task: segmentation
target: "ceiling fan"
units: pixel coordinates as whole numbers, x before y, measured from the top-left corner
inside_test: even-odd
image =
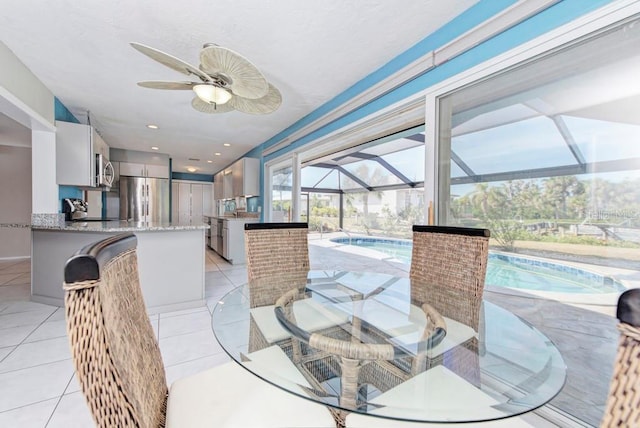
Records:
[[[193,108],[204,113],[224,113],[236,110],[251,114],[265,114],[272,113],[281,105],[282,97],[278,89],[268,82],[258,68],[242,56],[229,49],[210,43],[204,45],[200,53],[200,67],[195,67],[173,56],[161,51],[139,43],[131,42],[131,46],[148,57],[174,70],[200,79],[196,82],[190,81],[146,81],[138,82],[139,86],[155,89],[174,90],[193,90],[196,94],[191,103]]]

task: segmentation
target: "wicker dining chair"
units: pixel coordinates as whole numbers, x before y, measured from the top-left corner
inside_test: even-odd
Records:
[[[620,322],[618,326],[620,337],[618,344],[618,350],[604,416],[601,424],[602,428],[619,427],[640,427],[640,289],[630,289],[621,294],[617,308],[617,317]]]
[[[299,354],[300,344],[291,340],[291,334],[283,328],[277,320],[274,313],[274,305],[278,298],[294,289],[298,289],[301,296],[305,289],[309,270],[308,239],[308,227],[306,223],[246,223],[245,228],[245,243],[250,309],[251,307],[249,353],[275,344],[279,345],[289,353]],[[315,331],[347,321],[347,315],[324,307],[313,299],[301,299],[292,309],[298,324],[308,331]]]
[[[293,284],[300,286],[306,285],[309,268],[308,239],[308,223],[245,223],[245,243],[247,274],[250,291],[250,308],[274,304],[277,299],[291,289]]]
[[[66,262],[64,273],[65,306],[67,329],[76,374],[94,420],[99,427],[231,427],[334,426],[333,419],[325,407],[283,391],[261,380],[234,362],[229,362],[189,377],[177,380],[168,390],[160,349],[147,314],[139,282],[136,251],[137,239],[133,234],[121,234],[84,247]]]
[[[308,239],[308,225],[304,223],[245,223],[245,246],[250,308],[251,307],[249,347],[250,353],[278,343],[282,348],[291,350],[291,334],[285,331],[276,320],[273,310],[273,306],[278,298],[295,287],[304,288],[309,270]]]
[[[478,335],[482,335],[482,301],[488,257],[490,230],[456,227],[413,225],[413,245],[410,271],[412,304],[428,303],[447,320],[447,336],[442,343],[431,351],[426,361],[427,367],[443,364],[473,384],[479,385]]]

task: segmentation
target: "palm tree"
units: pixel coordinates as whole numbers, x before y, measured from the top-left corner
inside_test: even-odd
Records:
[[[580,183],[575,176],[560,176],[558,177],[552,177],[544,180],[544,194],[546,202],[550,205],[554,207],[554,219],[567,218],[567,204],[568,200],[572,195],[577,194],[583,189]]]

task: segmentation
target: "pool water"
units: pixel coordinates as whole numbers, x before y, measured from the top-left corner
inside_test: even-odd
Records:
[[[521,289],[563,293],[594,294],[620,293],[626,289],[622,284],[609,277],[585,270],[566,265],[518,256],[490,252],[485,283],[489,285]],[[411,262],[412,241],[375,238],[333,238],[334,242],[372,249],[389,255],[407,264]]]

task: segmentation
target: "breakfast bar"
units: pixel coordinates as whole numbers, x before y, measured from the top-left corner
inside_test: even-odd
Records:
[[[36,302],[63,306],[63,268],[66,261],[80,248],[86,245],[123,232],[133,232],[138,238],[138,262],[141,286],[148,312],[153,313],[180,310],[204,305],[204,265],[205,230],[210,226],[204,223],[192,224],[116,221],[105,221],[103,222],[62,222],[50,224],[32,224],[32,278],[31,299]]]

